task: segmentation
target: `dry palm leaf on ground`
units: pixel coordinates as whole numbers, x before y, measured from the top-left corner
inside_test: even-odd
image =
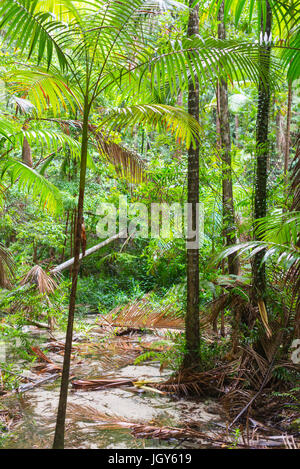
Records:
[[[104,325],[109,324],[114,327],[122,327],[154,329],[176,329],[183,330],[185,326],[184,321],[184,315],[182,309],[177,305],[173,303],[165,304],[154,304],[151,297],[151,293],[148,293],[141,298],[124,306],[119,306],[115,308],[102,318],[100,315],[99,323]],[[209,321],[202,318],[200,320],[203,326]]]
[[[199,372],[192,370],[194,369],[182,371],[171,377],[166,381],[164,383],[154,384],[154,386],[161,390],[168,392],[186,396],[191,395],[196,395],[200,396],[207,395],[222,395],[226,392],[226,388],[229,381],[233,379],[234,370],[238,367],[239,361],[237,361],[222,365],[216,368],[207,371]]]
[[[113,388],[125,386],[133,386],[135,382],[133,380],[124,378],[117,378],[111,379],[104,377],[100,377],[102,378],[87,380],[73,380],[72,385],[75,389],[90,390],[99,390],[109,388]]]
[[[119,377],[111,378],[103,377],[99,377],[101,378],[86,380],[73,380],[72,385],[75,389],[88,390],[102,390],[111,388],[115,388],[127,386],[134,386],[140,389],[148,390],[154,392],[158,392],[161,394],[165,394],[153,387],[152,388],[153,382],[151,381],[138,379],[134,379]]]
[[[112,430],[130,430],[132,435],[136,438],[165,440],[194,441],[202,447],[237,448],[250,448],[285,447],[287,443],[285,439],[288,438],[288,444],[297,447],[291,436],[281,435],[277,437],[260,437],[253,431],[251,436],[242,434],[239,440],[233,435],[225,431],[219,433],[207,431],[200,431],[199,426],[193,422],[182,427],[164,426],[156,425],[151,422],[147,423],[143,423],[129,420],[115,415],[109,415],[89,406],[85,406],[69,403],[67,410],[67,417],[71,420],[76,421],[80,420],[90,422],[94,422],[103,429]]]
[[[39,347],[33,347],[32,345],[31,349],[34,354],[38,357],[41,363],[33,367],[33,371],[35,371],[38,373],[56,373],[61,372],[62,368],[61,366],[56,364],[50,359],[41,351]]]

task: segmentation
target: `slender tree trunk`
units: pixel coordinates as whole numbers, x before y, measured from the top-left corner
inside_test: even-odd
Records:
[[[288,180],[288,171],[289,163],[290,141],[290,136],[291,118],[292,96],[292,84],[290,81],[288,88],[288,99],[287,120],[286,132],[285,141],[284,162],[284,175],[285,183],[287,186]]]
[[[222,163],[222,199],[223,233],[225,240],[226,248],[237,243],[235,220],[233,195],[232,172],[231,149],[231,142],[228,99],[228,87],[226,78],[221,77],[217,85],[217,104],[220,137],[219,140],[219,147]],[[233,354],[237,351],[239,339],[239,322],[237,313],[233,309],[232,322],[232,344]],[[218,18],[218,39],[226,40],[226,32],[224,18],[224,1],[219,9]],[[231,275],[239,275],[239,260],[237,254],[228,256],[228,273]],[[222,313],[224,317],[224,311]]]
[[[276,148],[278,157],[278,161],[281,169],[284,165],[284,161],[283,163],[284,158],[285,144],[285,137],[283,127],[283,118],[281,113],[278,109],[276,116]]]
[[[219,111],[218,121],[219,119],[220,141],[220,150],[222,161],[222,188],[223,210],[223,231],[225,238],[227,247],[236,244],[236,233],[234,207],[233,195],[232,174],[231,149],[231,143],[229,117],[228,98],[228,88],[226,79],[222,78],[218,84],[217,100],[219,101],[217,108]],[[220,8],[218,15],[219,24],[218,25],[218,38],[222,40],[226,40],[226,33],[224,19],[224,1]],[[229,274],[238,275],[239,271],[239,262],[238,258],[235,254],[228,257],[228,270]]]
[[[199,309],[199,248],[192,248],[187,247],[187,311],[185,321],[186,347],[186,352],[183,363],[184,368],[200,363],[200,354],[199,350],[200,340]],[[188,200],[191,217],[188,215],[188,226],[187,233],[189,239],[189,235],[198,224],[196,219],[198,211],[196,206],[199,202],[199,145],[197,141],[194,149],[191,145],[188,154]],[[188,112],[199,122],[199,82],[195,76],[195,86],[190,79],[188,93]],[[188,36],[190,37],[199,33],[199,5],[192,8],[193,0],[190,0],[189,4],[190,8],[190,13],[188,27]]]
[[[31,148],[27,139],[24,136],[22,151],[22,162],[28,166],[28,167],[32,168],[33,166],[32,153]]]
[[[77,212],[76,225],[76,231],[74,243],[74,261],[72,273],[72,284],[70,297],[68,321],[65,345],[63,368],[62,373],[60,393],[57,416],[53,449],[63,449],[64,445],[65,423],[69,381],[71,352],[72,344],[74,316],[75,310],[76,296],[78,275],[80,264],[81,231],[83,216],[83,210],[85,186],[87,161],[88,133],[88,128],[89,106],[87,100],[85,103],[84,112],[82,134],[81,154],[80,181]]]
[[[268,139],[269,127],[270,93],[269,79],[271,47],[270,43],[271,39],[272,13],[269,2],[266,0],[266,17],[265,26],[262,19],[260,41],[261,47],[260,56],[262,75],[260,79],[258,94],[258,104],[256,128],[256,165],[255,188],[254,216],[255,220],[266,216],[267,210],[267,166],[269,155],[269,143]],[[252,267],[253,287],[253,298],[255,302],[265,297],[266,283],[266,277],[265,266],[262,262],[265,252],[261,251],[254,256]],[[263,235],[259,235],[254,230],[254,238],[259,241]]]
[[[218,150],[222,149],[221,148],[221,138],[220,119],[220,113],[221,115],[220,108],[220,84],[218,80],[217,84],[216,93],[216,104],[217,102],[216,109],[216,130],[217,138],[216,145]]]
[[[68,231],[69,221],[70,211],[68,210],[67,212],[65,228],[65,237],[64,244],[61,256],[61,264],[64,261],[65,257],[65,253],[67,242],[68,235]]]
[[[238,148],[239,146],[239,118],[237,114],[235,116],[235,144]]]

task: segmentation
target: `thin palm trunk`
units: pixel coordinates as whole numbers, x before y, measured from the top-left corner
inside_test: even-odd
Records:
[[[64,444],[65,424],[70,368],[71,350],[72,346],[73,330],[74,317],[76,300],[77,283],[80,264],[81,231],[82,227],[85,185],[87,162],[88,134],[88,128],[89,106],[86,101],[84,112],[82,133],[81,156],[80,179],[77,214],[76,221],[76,230],[74,244],[74,261],[72,273],[72,284],[70,297],[68,321],[65,345],[63,368],[62,373],[60,393],[53,449],[64,449]]]
[[[255,188],[254,216],[255,220],[266,216],[267,210],[267,169],[269,154],[269,143],[268,139],[269,127],[270,93],[269,77],[270,69],[271,45],[270,46],[272,21],[272,13],[269,2],[266,0],[266,17],[265,26],[262,18],[261,27],[261,37],[260,35],[261,47],[260,55],[262,74],[259,86],[257,118],[256,127],[256,165]],[[266,275],[264,262],[262,262],[265,252],[262,250],[254,256],[252,267],[253,287],[253,297],[255,302],[260,299],[265,297],[266,285]],[[254,235],[255,240],[261,240],[263,235],[259,233],[259,236],[255,230]]]
[[[185,321],[186,347],[186,352],[183,363],[183,367],[187,368],[200,362],[200,355],[199,351],[200,339],[199,312],[199,248],[187,248],[187,309]],[[199,202],[199,145],[197,141],[195,147],[191,146],[188,152],[188,200],[189,206],[192,211],[192,216],[188,218],[188,236],[197,226],[197,205]],[[195,85],[190,79],[188,94],[188,111],[199,123],[199,83],[195,76]],[[188,27],[188,36],[190,37],[199,33],[199,19],[198,6],[192,7],[193,1],[190,0],[190,13]]]
[[[222,163],[222,198],[223,236],[225,239],[226,248],[237,243],[233,194],[232,173],[231,146],[230,124],[230,120],[228,101],[228,87],[226,78],[221,78],[217,85],[217,107],[218,117],[219,143],[219,147]],[[237,351],[239,340],[239,323],[237,313],[233,310],[232,344],[233,354]],[[218,11],[218,37],[221,41],[226,39],[226,29],[224,19],[224,1]],[[228,256],[228,273],[231,275],[239,275],[239,260],[237,254]],[[222,313],[224,317],[224,311]]]
[[[229,117],[228,96],[228,88],[226,79],[222,78],[218,84],[217,100],[218,102],[217,109],[219,113],[218,117],[220,136],[220,151],[222,162],[222,189],[223,211],[223,231],[227,247],[236,244],[237,239],[236,235],[232,178],[231,144]],[[224,18],[224,2],[223,2],[218,14],[218,18],[219,22],[218,27],[218,38],[222,40],[226,40],[226,34]],[[229,274],[238,275],[239,271],[239,262],[238,258],[235,254],[228,257],[228,270]]]
[[[28,167],[32,168],[33,166],[32,153],[31,148],[27,139],[24,136],[22,151],[22,162],[28,166]]]
[[[288,172],[289,162],[290,142],[290,138],[291,118],[292,96],[292,84],[290,81],[288,88],[288,99],[287,120],[286,132],[285,141],[284,162],[284,175],[285,183],[287,186],[288,180]]]

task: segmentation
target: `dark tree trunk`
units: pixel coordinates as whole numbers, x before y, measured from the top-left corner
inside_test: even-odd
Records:
[[[60,393],[53,449],[64,449],[65,422],[67,402],[70,367],[71,350],[72,346],[73,328],[75,308],[78,275],[80,264],[81,228],[82,230],[83,210],[86,174],[87,160],[88,134],[88,126],[89,106],[86,101],[84,111],[81,151],[80,181],[76,224],[76,232],[74,242],[74,261],[72,273],[72,284],[70,297],[68,321],[65,345],[63,368],[62,373]]]
[[[261,74],[258,95],[258,104],[256,128],[256,165],[255,188],[254,216],[255,220],[266,216],[267,212],[267,167],[269,155],[269,143],[268,139],[269,127],[270,93],[269,79],[271,47],[270,42],[271,38],[272,12],[268,1],[266,0],[266,17],[265,26],[262,19],[260,40],[261,50],[260,49]],[[266,277],[265,266],[262,262],[265,252],[261,251],[254,256],[252,267],[253,287],[253,298],[255,302],[265,297],[266,285]],[[255,230],[254,235],[255,240],[261,240],[262,234],[258,235]]]
[[[228,90],[226,78],[221,78],[218,84],[217,91],[217,99],[218,103],[217,108],[219,112],[218,116],[220,136],[220,151],[222,162],[222,184],[223,218],[223,231],[227,247],[236,244],[236,233],[233,196],[232,173],[231,150],[231,142],[229,118],[228,97]],[[224,3],[222,3],[218,15],[218,38],[222,40],[226,40],[226,33],[224,19]],[[228,274],[238,275],[239,271],[239,262],[238,258],[235,254],[228,257]]]
[[[193,365],[200,363],[200,355],[199,351],[200,339],[199,312],[199,248],[191,248],[187,247],[187,309],[185,321],[186,347],[186,353],[183,363],[183,367],[187,368]],[[188,222],[187,232],[189,240],[189,235],[198,224],[196,219],[198,210],[197,205],[199,202],[199,145],[197,141],[194,149],[191,145],[188,154],[188,196],[189,210],[191,210],[191,217],[188,217]],[[188,112],[199,122],[199,82],[195,76],[195,85],[190,79],[188,93]],[[188,27],[188,36],[191,37],[199,33],[199,19],[198,6],[192,8],[193,0],[189,0],[190,12]]]

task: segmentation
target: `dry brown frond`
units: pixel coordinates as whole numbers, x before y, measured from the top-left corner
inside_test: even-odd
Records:
[[[140,182],[146,179],[145,170],[145,164],[138,153],[121,145],[103,138],[103,136],[99,133],[93,134],[96,138],[99,152],[109,159],[109,161],[113,163],[116,169],[117,173],[121,176],[128,178],[133,182]]]
[[[238,361],[236,361],[221,366],[214,369],[202,372],[195,372],[193,369],[180,371],[176,376],[169,378],[166,382],[152,385],[163,391],[174,393],[187,396],[190,395],[197,395],[202,396],[207,394],[214,395],[221,395],[226,392],[226,387],[232,379],[232,375],[237,365]]]
[[[62,371],[62,367],[59,365],[57,365],[42,352],[39,347],[35,346],[31,346],[31,349],[33,353],[37,356],[42,363],[41,363],[37,365],[33,368],[33,371],[35,371],[38,373],[56,373]]]
[[[100,315],[99,322],[108,323],[114,327],[128,327],[135,328],[158,329],[174,329],[183,330],[185,326],[184,319],[184,314],[181,308],[175,304],[171,303],[166,305],[158,304],[160,305],[154,304],[151,300],[151,293],[148,293],[141,298],[124,306],[118,306],[102,318]],[[201,317],[200,320],[202,327],[207,324],[208,321]]]
[[[79,418],[83,421],[91,421],[100,426],[101,429],[114,430],[130,430],[132,435],[136,438],[167,440],[171,439],[182,440],[188,440],[200,442],[201,446],[206,445],[210,447],[227,447],[232,444],[232,437],[227,433],[218,433],[205,432],[198,430],[197,426],[192,422],[188,425],[182,427],[153,425],[153,423],[139,423],[135,421],[131,421],[115,415],[109,415],[89,406],[84,406],[72,403],[68,403],[68,418],[77,422]],[[249,441],[249,445],[244,441],[235,441],[235,447],[257,447],[262,446],[257,439],[256,441]],[[272,442],[264,439],[263,446],[273,446]]]
[[[76,389],[82,389],[86,390],[90,389],[97,390],[108,388],[112,388],[124,386],[132,386],[135,384],[135,380],[120,378],[113,378],[111,379],[102,377],[104,378],[88,380],[72,380],[72,386]]]
[[[44,294],[48,294],[53,293],[57,287],[56,282],[38,265],[36,265],[30,269],[30,270],[24,277],[21,281],[21,285],[24,285],[28,283],[32,283],[36,285],[40,293]]]

